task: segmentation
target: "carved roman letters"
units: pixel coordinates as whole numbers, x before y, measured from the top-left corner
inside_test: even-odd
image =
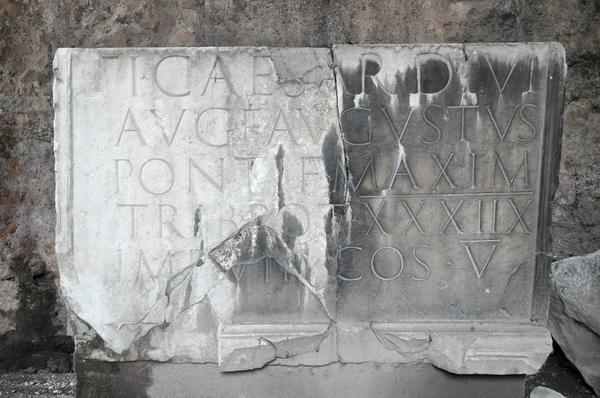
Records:
[[[190,93],[189,84],[189,77],[190,73],[189,66],[190,61],[189,56],[181,55],[171,55],[161,59],[155,66],[153,76],[153,78],[157,88],[164,94],[170,97],[181,97],[188,96]],[[176,92],[166,88],[164,85],[168,78],[160,78],[163,63],[172,63],[176,65],[171,66],[171,68],[180,69],[183,62],[185,71],[183,74],[184,78],[184,88]],[[181,78],[181,74],[178,74],[177,78]],[[164,67],[167,71],[170,68]],[[173,76],[168,76],[169,79]]]
[[[468,256],[470,262],[473,268],[478,279],[480,279],[488,266],[496,249],[500,243],[500,240],[490,239],[492,240],[465,240],[461,241],[461,245],[465,250]],[[491,245],[491,248],[489,254],[485,260],[480,262],[475,259],[472,250],[471,245],[481,245],[486,244]]]
[[[535,103],[537,97],[524,94],[532,92],[536,65],[530,58],[513,60],[506,66],[487,54],[478,54],[468,66],[475,77],[464,87],[460,97],[452,97],[450,88],[457,76],[457,60],[443,55],[424,52],[415,54],[412,70],[386,63],[386,54],[365,50],[356,57],[354,67],[341,68],[340,92],[343,97],[339,117],[350,176],[349,191],[358,198],[351,200],[352,223],[363,228],[354,227],[344,249],[343,261],[353,264],[353,274],[340,273],[340,279],[348,285],[365,283],[369,274],[382,283],[398,283],[406,260],[411,280],[416,282],[437,278],[450,278],[447,272],[463,272],[466,266],[474,271],[467,278],[491,282],[496,278],[498,253],[505,253],[507,242],[521,242],[532,234],[531,218],[536,214],[532,206],[538,175],[533,172],[533,159],[539,159],[539,105]],[[388,155],[392,149],[402,154],[397,162]],[[389,246],[397,240],[409,247]],[[481,95],[481,90],[490,89],[481,82],[491,86],[492,92]],[[426,257],[429,252],[439,253],[434,259]],[[516,88],[522,89],[518,96],[511,93]],[[470,92],[471,83],[479,91]],[[357,260],[351,260],[347,253],[352,253]]]
[[[196,363],[218,363],[222,370],[235,371],[273,365],[300,366],[337,362],[425,362],[463,372],[489,373],[498,362],[513,372],[530,373],[549,346],[505,348],[526,330],[540,331],[546,313],[543,299],[549,248],[548,226],[559,143],[560,110],[557,101],[562,89],[562,52],[555,44],[523,43],[519,44],[337,45],[332,49],[247,47],[62,49],[57,52],[54,89],[57,221],[56,238],[63,288],[71,309],[104,343],[90,346],[81,335],[83,360],[103,358],[161,362],[177,358]]]

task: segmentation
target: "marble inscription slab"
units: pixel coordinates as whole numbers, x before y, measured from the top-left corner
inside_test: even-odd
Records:
[[[222,371],[240,371],[269,365],[319,365],[335,362],[430,363],[455,373],[535,373],[552,348],[546,328],[550,203],[554,190],[559,143],[565,66],[563,48],[553,42],[528,44],[337,46],[333,48],[141,48],[57,50],[54,65],[57,242],[63,296],[71,313],[78,353],[85,358],[113,361],[145,360],[218,364]]]
[[[386,345],[394,352],[390,360],[415,360],[414,355],[402,352],[420,344],[447,356],[460,355],[456,364],[446,364],[446,368],[459,373],[475,368],[493,373],[503,361],[516,362],[530,369],[550,350],[548,333],[535,327],[546,319],[549,234],[549,206],[555,187],[563,82],[565,70],[562,48],[553,44],[334,46],[340,122],[349,174],[349,207],[343,228],[338,267],[338,322],[351,324],[339,338],[347,341],[348,350],[360,341],[358,322],[368,323],[361,335],[373,341],[373,346]],[[479,349],[459,349],[453,354],[448,346],[468,344],[468,333],[459,332],[455,343],[452,331],[472,329],[474,320],[494,336]],[[420,340],[412,335],[419,321],[425,322],[417,330],[426,330]],[[518,336],[512,345],[507,342],[513,328]],[[516,332],[518,324],[531,326],[531,330]],[[382,357],[367,348],[363,356]],[[526,334],[534,338],[525,344]],[[438,328],[447,332],[431,332]]]
[[[338,137],[335,89],[331,52],[327,49],[203,48],[175,49],[96,49],[59,50],[56,59],[56,99],[57,201],[58,207],[57,246],[61,261],[61,284],[70,309],[100,337],[111,358],[195,361],[217,361],[217,349],[225,359],[238,346],[262,344],[256,329],[265,330],[264,324],[274,325],[274,334],[297,333],[301,336],[314,330],[319,344],[334,312],[337,244],[325,233],[334,226],[325,154],[342,153]],[[228,324],[260,324],[245,331]],[[272,347],[267,344],[267,359],[272,361]],[[252,334],[251,340],[236,335]]]

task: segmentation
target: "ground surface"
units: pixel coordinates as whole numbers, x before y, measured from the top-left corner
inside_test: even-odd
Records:
[[[47,398],[75,398],[75,376],[71,373],[62,374],[45,372],[31,373],[24,371],[8,372],[0,373],[0,398],[27,398],[32,397]],[[592,391],[583,381],[576,369],[571,365],[557,346],[555,346],[555,351],[549,358],[538,374],[527,378],[527,393],[537,386],[545,386],[561,393],[567,398],[592,398],[596,397]],[[492,397],[477,397],[481,398],[494,398]],[[400,397],[404,398],[413,398],[411,397]]]
[[[530,391],[537,386],[543,386],[554,390],[562,394],[567,398],[592,398],[596,397],[590,387],[586,385],[577,369],[568,361],[558,346],[554,343],[554,351],[550,356],[542,368],[537,374],[527,378],[527,387],[526,391]]]
[[[43,398],[47,397],[58,398],[68,398],[75,397],[75,377],[73,373],[50,373],[46,372],[32,373],[27,373],[24,371],[14,372],[0,373],[0,397],[21,398],[36,397]]]

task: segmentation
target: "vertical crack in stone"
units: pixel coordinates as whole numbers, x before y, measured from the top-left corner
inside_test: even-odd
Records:
[[[285,152],[282,145],[280,145],[277,153],[275,159],[278,172],[278,208],[281,209],[285,206],[285,199],[283,189],[283,182],[284,164],[284,160]]]
[[[205,248],[204,244],[204,240],[202,239],[200,242],[200,255],[197,262],[196,261],[196,266],[199,267],[203,265],[204,264]]]
[[[205,261],[205,248],[204,239],[200,239],[199,246],[199,256],[197,261],[187,266],[168,278],[164,291],[164,297],[166,297],[166,302],[163,323],[168,326],[170,322],[167,322],[168,313],[168,309],[171,303],[171,295],[173,291],[187,282],[185,289],[184,303],[174,320],[179,318],[183,313],[193,306],[199,304],[207,296],[203,296],[202,299],[189,303],[193,288],[191,279],[195,268],[204,265]],[[199,238],[202,220],[202,214],[201,205],[194,210],[193,238]],[[162,299],[158,299],[146,313],[140,322],[143,322],[144,318],[151,312],[154,307]]]
[[[194,215],[194,231],[193,235],[194,237],[198,237],[201,220],[201,207],[199,207],[195,210]]]
[[[193,237],[197,239],[200,235],[200,228],[202,220],[202,207],[201,205],[194,211],[194,218]],[[198,260],[195,265],[199,267],[204,264],[204,239],[200,239],[199,250],[200,254]]]
[[[347,180],[349,175],[347,155],[343,145],[343,133],[341,125],[339,116],[341,113],[340,104],[340,100],[337,89],[339,85],[338,83],[337,68],[335,64],[335,60],[334,51],[332,47],[330,50],[331,54],[331,58],[333,63],[331,67],[333,74],[335,88],[334,92],[335,94],[336,114],[336,118],[339,134],[340,132],[340,138],[342,138],[342,150],[344,157],[344,161],[343,161],[345,172],[345,176]],[[347,197],[348,193],[347,188],[347,184],[345,184],[345,198],[347,204]]]
[[[344,192],[343,201],[344,205],[342,209],[341,219],[345,221],[348,208],[349,210],[350,196],[348,181],[350,175],[348,155],[345,149],[343,138],[343,132],[339,115],[341,115],[340,100],[337,88],[339,87],[338,80],[338,70],[335,64],[334,49],[330,49],[333,62],[332,68],[335,86],[335,100],[337,115],[336,120],[340,138],[341,138],[342,156],[343,170],[345,174],[344,177]],[[339,229],[337,253],[339,254],[339,250],[341,249],[342,240],[342,236],[344,229],[342,224]]]

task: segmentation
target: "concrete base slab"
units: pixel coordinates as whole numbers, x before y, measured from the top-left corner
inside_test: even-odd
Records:
[[[316,367],[290,366],[268,366],[262,369],[244,372],[226,373],[220,372],[215,364],[182,364],[143,362],[112,363],[93,361],[80,361],[76,363],[78,397],[159,397],[163,398],[196,397],[208,398],[225,397],[263,398],[268,397],[343,397],[446,398],[484,397],[489,398],[515,398],[524,397],[524,376],[492,376],[454,375],[427,365],[415,368],[390,364],[334,364]]]

